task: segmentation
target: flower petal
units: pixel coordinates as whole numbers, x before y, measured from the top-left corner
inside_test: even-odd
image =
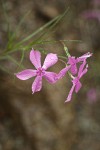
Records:
[[[76,63],[77,65],[77,58],[76,60],[74,56],[70,56],[68,59],[67,65],[68,64],[72,65],[71,66],[70,70],[73,75],[75,75],[77,72],[77,68]]]
[[[75,64],[76,62],[76,60],[74,56],[70,56],[69,58],[68,56],[68,62],[67,63],[71,65]]]
[[[36,68],[37,69],[41,67],[41,53],[38,51],[36,51],[32,49],[30,53],[30,60],[32,63]]]
[[[80,79],[83,75],[82,74],[84,68],[86,64],[86,60],[84,60],[82,64],[81,64],[79,68],[78,76]]]
[[[73,64],[70,69],[70,71],[74,76],[77,72],[77,68],[76,64]]]
[[[81,78],[84,74],[86,74],[88,70],[88,65],[87,63],[86,67],[81,74]]]
[[[20,79],[21,80],[26,80],[32,77],[36,76],[36,70],[29,69],[25,69],[27,70],[24,70],[18,73],[15,73],[16,77]]]
[[[34,81],[32,85],[32,94],[34,94],[36,92],[40,91],[42,87],[42,76],[37,76]]]
[[[53,83],[57,82],[57,74],[53,72],[51,72],[45,71],[45,72],[44,76],[47,81],[52,84],[55,84]]]
[[[75,86],[74,83],[71,89],[65,102],[69,102],[71,100],[72,96]]]
[[[50,67],[54,65],[58,60],[57,54],[49,53],[46,57],[42,68],[46,69],[45,70]]]
[[[78,81],[75,87],[75,92],[77,93],[80,89],[82,86],[81,82],[79,81]]]
[[[72,66],[68,66],[64,68],[58,73],[57,78],[59,79],[65,76],[65,75],[70,68]]]
[[[77,57],[77,62],[83,61],[92,56],[93,54],[89,52],[87,52],[87,53],[78,58]]]

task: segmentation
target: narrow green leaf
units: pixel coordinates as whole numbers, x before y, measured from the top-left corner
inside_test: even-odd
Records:
[[[24,66],[19,63],[17,62],[19,61],[17,61],[12,57],[8,55],[7,58],[13,62],[13,63],[22,68],[24,68]]]
[[[17,71],[18,69],[19,71],[20,66],[22,66],[22,63],[24,59],[24,50],[22,50],[22,54],[21,57]]]
[[[28,36],[22,40],[22,41],[17,44],[16,44],[15,48],[20,46],[22,44],[30,39],[37,34],[41,32],[46,28],[49,26],[59,18],[59,16],[56,17],[50,21],[46,24],[41,27]]]
[[[29,44],[29,46],[33,46],[33,45],[36,45],[38,42],[39,41],[39,43],[43,41],[43,37],[45,39],[47,38],[46,35],[48,35],[50,32],[63,18],[67,13],[69,11],[69,7],[65,11],[64,13],[58,16],[57,20],[55,20],[55,22],[48,29],[47,33],[45,30],[43,33],[34,41]],[[42,40],[41,39],[42,38]],[[40,40],[40,41],[39,40]]]
[[[7,50],[11,49],[12,46],[13,48],[13,43],[16,37],[16,35],[20,27],[24,21],[27,15],[28,16],[29,15],[31,11],[28,11],[23,17],[17,26],[14,33],[11,35],[7,45],[7,49],[6,47]]]
[[[0,65],[0,69],[5,72],[9,74],[10,74],[12,73],[8,70],[9,69],[5,67]]]

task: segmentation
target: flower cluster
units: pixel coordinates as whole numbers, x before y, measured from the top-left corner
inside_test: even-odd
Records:
[[[30,53],[30,60],[33,65],[34,65],[36,69],[27,69],[22,71],[15,74],[17,78],[19,78],[21,80],[26,80],[32,77],[35,77],[35,79],[32,85],[32,93],[34,93],[40,91],[42,87],[42,78],[44,77],[49,83],[53,84],[57,82],[60,79],[65,76],[67,72],[68,72],[71,78],[72,83],[72,87],[65,102],[67,102],[71,100],[72,94],[75,90],[76,94],[80,89],[82,86],[80,80],[85,73],[86,75],[86,73],[88,69],[88,65],[86,61],[88,57],[92,56],[92,54],[88,52],[80,57],[76,58],[73,56],[68,55],[68,62],[66,62],[66,67],[61,70],[58,74],[56,73],[47,71],[47,69],[57,63],[58,59],[57,54],[50,53],[48,54],[47,55],[44,61],[43,65],[41,65],[41,53],[39,51],[35,50],[32,49]],[[79,69],[77,66],[78,63]]]

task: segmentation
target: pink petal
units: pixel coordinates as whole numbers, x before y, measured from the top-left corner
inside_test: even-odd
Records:
[[[68,58],[68,64],[72,65],[71,66],[70,70],[73,75],[75,75],[77,72],[77,68],[76,64],[77,62],[77,58],[76,60],[74,56],[72,56]]]
[[[46,69],[45,70],[50,67],[54,65],[58,60],[57,54],[49,53],[46,57],[42,68]]]
[[[30,53],[30,60],[32,63],[36,68],[37,69],[41,67],[41,53],[38,51],[36,51],[32,49]]]
[[[83,61],[92,56],[92,53],[88,52],[87,53],[78,58],[77,59],[78,62]]]
[[[58,80],[59,79],[65,76],[65,75],[70,68],[72,66],[68,66],[64,68],[63,68],[59,73],[57,76]]]
[[[48,72],[46,70],[44,76],[47,81],[52,84],[55,84],[53,83],[57,82],[57,74],[53,72]]]
[[[85,74],[87,73],[88,69],[88,64],[87,64],[85,69],[83,71],[80,76],[81,77]]]
[[[24,70],[18,73],[15,73],[16,77],[20,79],[21,80],[26,80],[32,77],[36,76],[36,70],[29,69],[25,69],[27,70]]]
[[[32,85],[32,94],[34,94],[36,92],[40,91],[42,87],[42,76],[37,76],[34,81]]]
[[[74,56],[70,56],[69,58],[68,56],[68,64],[72,64],[71,65],[76,63],[76,60]]]
[[[69,102],[71,100],[72,96],[75,86],[74,83],[71,89],[65,102]]]
[[[77,72],[77,68],[76,64],[75,64],[71,66],[70,70],[73,75],[75,75]]]
[[[80,89],[82,86],[81,82],[79,81],[78,81],[75,87],[75,92],[77,93]]]
[[[82,64],[81,64],[79,68],[78,77],[81,78],[82,77],[82,73],[84,68],[86,64],[86,60],[84,60]]]

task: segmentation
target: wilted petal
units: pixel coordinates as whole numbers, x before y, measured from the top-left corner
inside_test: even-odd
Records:
[[[45,72],[44,76],[47,81],[52,84],[56,82],[57,82],[57,74],[53,72],[51,72],[45,71]]]
[[[46,69],[45,70],[50,67],[54,65],[58,60],[57,54],[49,53],[46,57],[42,68]]]
[[[65,75],[70,68],[72,66],[68,66],[64,68],[58,73],[57,78],[59,79],[65,76]]]
[[[72,96],[75,86],[74,83],[71,89],[65,102],[69,102],[71,100]]]
[[[79,81],[78,81],[75,87],[75,92],[77,93],[80,89],[82,86],[81,82]]]
[[[37,76],[34,81],[32,85],[32,94],[34,94],[36,92],[40,91],[42,87],[42,76]]]
[[[30,53],[30,60],[32,63],[36,68],[37,69],[41,67],[41,53],[38,51],[32,49]]]
[[[15,73],[16,77],[20,79],[21,80],[26,80],[32,77],[36,76],[36,70],[29,69],[25,69],[27,70],[24,70],[18,73]]]

